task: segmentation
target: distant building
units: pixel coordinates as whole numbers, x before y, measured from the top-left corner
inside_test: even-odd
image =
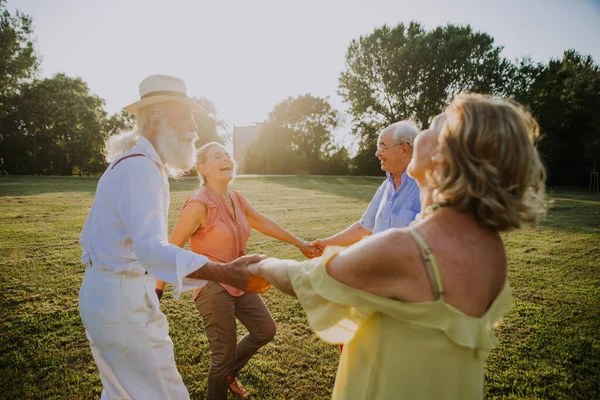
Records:
[[[234,158],[236,162],[239,166],[243,166],[247,150],[251,144],[259,138],[261,123],[255,123],[254,125],[248,126],[234,126],[233,133],[233,152]]]

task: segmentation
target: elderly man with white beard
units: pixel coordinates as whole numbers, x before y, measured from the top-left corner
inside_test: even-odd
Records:
[[[187,97],[185,85],[179,78],[154,74],[140,83],[140,100],[124,108],[137,116],[137,131],[113,136],[106,141],[105,155],[110,164],[99,181],[93,205],[81,233],[82,262],[88,266],[79,295],[80,313],[103,386],[101,399],[188,399],[189,395],[174,362],[173,345],[169,337],[166,317],[160,310],[154,289],[157,278],[175,285],[175,296],[184,291],[203,286],[207,280],[222,282],[247,291],[264,290],[263,281],[252,281],[246,265],[261,260],[262,256],[246,256],[227,264],[215,263],[202,256],[168,243],[167,228],[170,198],[168,178],[180,176],[194,165],[196,128],[191,112],[198,105]]]

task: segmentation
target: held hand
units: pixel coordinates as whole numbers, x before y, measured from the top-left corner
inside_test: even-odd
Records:
[[[281,291],[289,295],[296,296],[293,287],[290,282],[288,274],[289,269],[296,266],[298,262],[291,260],[282,260],[275,258],[268,258],[255,264],[251,264],[248,268],[251,273],[265,278]]]
[[[303,240],[299,240],[298,243],[298,248],[304,255],[305,256],[310,259],[317,257],[319,257],[322,253],[322,249],[319,248],[307,243]]]
[[[328,245],[325,239],[315,239],[314,241],[309,243],[309,246],[312,247],[316,248],[320,250],[321,254]]]
[[[264,294],[271,286],[269,281],[259,276],[256,276],[249,271],[248,266],[251,264],[264,260],[267,256],[250,255],[252,256],[244,256],[239,258],[231,263],[233,270],[232,274],[236,274],[241,278],[242,276],[245,280],[245,286],[239,288],[247,292],[254,293],[258,292]],[[241,272],[234,272],[239,271]]]
[[[310,259],[317,257],[320,257],[322,254],[322,249],[316,246],[312,246],[311,244],[307,244],[307,245],[302,251],[305,256]]]
[[[265,256],[253,255],[247,255],[239,258],[229,263],[217,263],[209,262],[202,268],[207,268],[210,276],[207,280],[212,280],[217,282],[224,283],[248,292],[266,292],[270,286],[268,281],[260,277],[254,276],[248,269],[248,265],[259,262],[265,259]]]

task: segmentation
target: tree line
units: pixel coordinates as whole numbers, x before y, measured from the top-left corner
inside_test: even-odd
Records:
[[[410,119],[425,128],[459,91],[475,91],[514,99],[529,109],[540,123],[542,134],[538,147],[548,171],[550,184],[586,184],[594,160],[600,156],[600,68],[591,57],[570,49],[560,58],[541,63],[526,57],[512,61],[502,57],[502,49],[488,33],[474,31],[470,26],[448,24],[428,31],[418,22],[393,26],[384,25],[351,41],[346,51],[345,66],[338,79],[338,93],[347,105],[351,132],[358,141],[358,150],[352,158],[347,149],[335,143],[333,134],[342,124],[341,114],[326,99],[307,94],[287,98],[275,106],[260,128],[259,139],[251,145],[244,160],[242,172],[278,174],[283,173],[380,175],[381,171],[375,153],[377,136],[381,129],[396,121]],[[17,11],[11,14],[7,9],[4,0],[0,0],[0,154],[10,172],[16,174],[50,174],[61,175],[102,173],[106,165],[101,153],[105,137],[119,131],[133,128],[133,117],[125,112],[108,115],[104,100],[91,93],[86,83],[80,78],[60,74],[44,79],[38,78],[39,58],[35,51],[31,18]],[[199,98],[206,112],[195,114],[200,139],[198,145],[215,140],[223,142],[228,139],[217,133],[227,125],[218,118],[215,106],[209,99]]]

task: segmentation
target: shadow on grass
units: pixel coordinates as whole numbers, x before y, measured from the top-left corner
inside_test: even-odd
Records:
[[[551,202],[547,217],[542,220],[542,227],[571,233],[600,234],[600,196],[588,192],[583,188],[549,188],[548,192]],[[267,183],[314,192],[319,192],[336,196],[341,196],[369,202],[385,177],[325,176],[258,176],[241,176],[237,178],[240,182],[247,182]],[[87,193],[94,195],[99,177],[49,177],[27,176],[0,177],[0,197],[17,196],[32,196],[50,193]],[[194,176],[171,182],[171,191],[185,191],[191,193],[198,189],[198,181]]]
[[[49,193],[82,192],[95,193],[96,188],[99,177],[57,176],[48,177],[32,176],[11,176],[0,178],[0,197],[17,196],[32,196]]]
[[[381,183],[384,177],[323,176],[277,176],[259,175],[245,176],[241,175],[235,179],[245,183],[256,181],[311,191],[316,191],[339,196],[349,197],[369,202]],[[50,177],[30,176],[11,176],[0,178],[0,197],[17,196],[32,196],[50,193],[83,192],[94,194],[98,183],[99,177],[54,176]],[[198,180],[194,177],[188,177],[178,180],[171,180],[171,191],[186,191],[192,193],[198,189]]]
[[[552,188],[547,191],[551,199],[547,215],[542,221],[542,226],[546,228],[572,233],[595,234],[600,234],[600,196],[575,188]]]
[[[383,181],[385,177],[366,177],[344,176],[275,176],[273,177],[265,176],[263,177],[241,178],[242,179],[255,179],[274,184],[284,186],[311,191],[315,191],[333,195],[353,198],[363,201],[370,202],[376,191]]]

